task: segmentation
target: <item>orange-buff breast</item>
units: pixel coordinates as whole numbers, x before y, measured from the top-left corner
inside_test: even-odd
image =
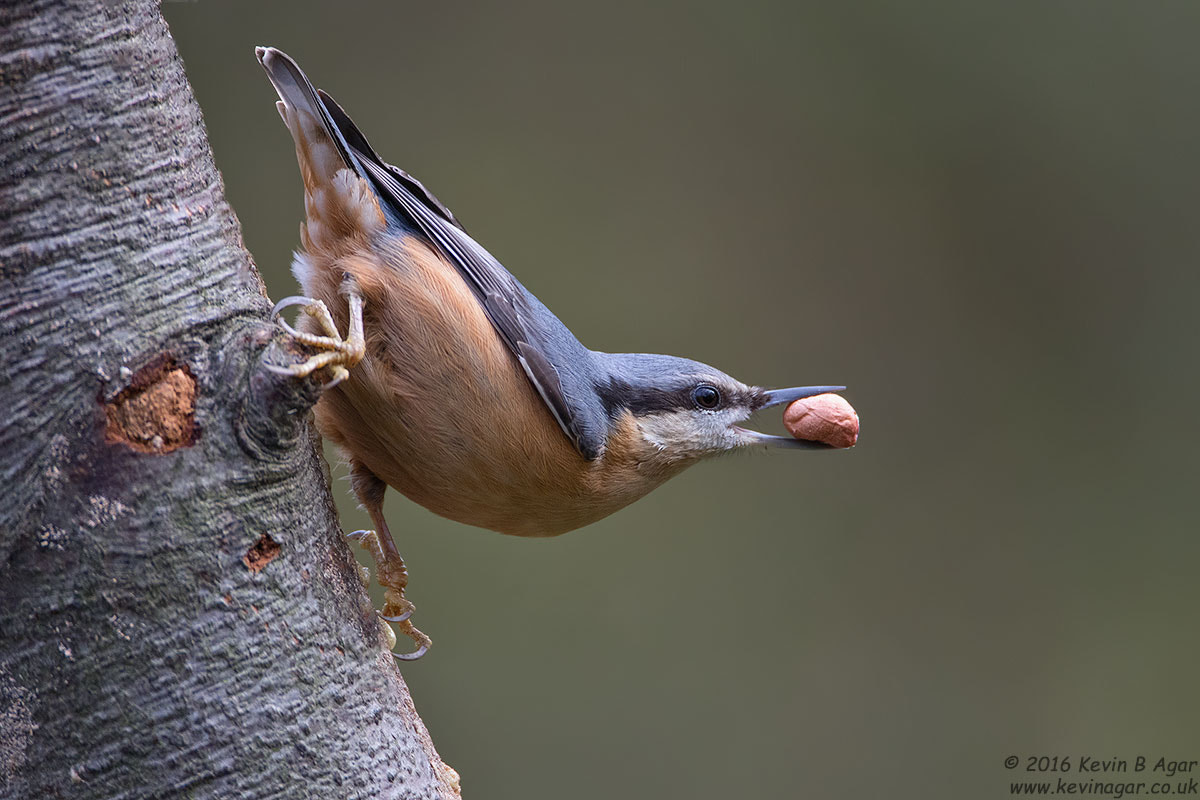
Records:
[[[686,467],[690,461],[672,461],[643,440],[634,417],[625,412],[615,422],[602,457],[587,462],[569,442],[458,272],[418,239],[381,232],[340,240],[337,254],[310,247],[298,270],[307,295],[325,301],[342,330],[347,325],[345,300],[337,293],[344,273],[355,278],[363,295],[367,354],[346,380],[321,398],[315,411],[321,432],[393,488],[437,514],[468,524],[520,536],[553,536],[596,521],[638,499]]]

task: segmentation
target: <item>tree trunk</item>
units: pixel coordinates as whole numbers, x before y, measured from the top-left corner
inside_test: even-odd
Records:
[[[7,798],[96,797],[458,797],[457,775],[442,763],[413,707],[337,523],[309,409],[320,391],[314,382],[283,379],[262,368],[264,359],[290,360],[286,342],[268,322],[269,304],[223,193],[197,107],[166,26],[151,0],[39,0],[0,7],[0,564],[0,796]]]

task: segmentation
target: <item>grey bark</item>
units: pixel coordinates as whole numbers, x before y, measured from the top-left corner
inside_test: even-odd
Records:
[[[391,657],[336,520],[309,412],[319,390],[313,383],[283,380],[262,368],[263,358],[282,359],[286,344],[268,322],[269,304],[224,196],[200,116],[167,28],[151,1],[43,0],[0,7],[0,798],[457,797],[457,776],[439,760]]]

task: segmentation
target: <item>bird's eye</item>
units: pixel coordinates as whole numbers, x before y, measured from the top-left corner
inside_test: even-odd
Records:
[[[711,410],[717,408],[720,404],[721,400],[721,396],[718,390],[713,386],[706,384],[702,384],[693,389],[693,398],[699,408]]]

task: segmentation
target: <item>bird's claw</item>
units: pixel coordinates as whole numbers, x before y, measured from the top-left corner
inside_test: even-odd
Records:
[[[381,615],[382,619],[396,622],[401,632],[413,640],[417,647],[412,653],[392,653],[395,659],[401,661],[414,661],[422,657],[428,650],[432,643],[430,638],[414,626],[407,618],[413,613],[411,608],[394,620],[389,620],[389,617]]]
[[[286,365],[265,364],[267,369],[277,374],[303,378],[324,367],[329,368],[333,375],[332,379],[324,385],[324,389],[332,388],[349,377],[349,369],[357,364],[365,354],[362,317],[362,299],[356,292],[349,295],[350,321],[347,338],[342,337],[327,306],[320,300],[299,296],[286,297],[278,302],[272,310],[272,319],[291,337],[298,342],[323,351],[298,364]],[[308,333],[298,330],[279,316],[284,309],[293,306],[301,306],[304,312],[315,319],[324,335]]]
[[[415,607],[410,604],[410,607],[398,616],[388,616],[380,612],[380,618],[385,621],[391,623],[400,623],[409,619],[415,610]]]
[[[389,588],[385,594],[385,602],[383,610],[379,612],[380,618],[390,624],[395,624],[400,632],[413,640],[417,647],[413,652],[405,654],[392,653],[398,661],[412,661],[418,659],[426,653],[432,643],[429,637],[414,626],[410,620],[415,608],[412,602],[403,597],[402,593]]]
[[[380,612],[380,618],[386,623],[397,624],[401,632],[413,640],[417,647],[412,653],[392,653],[395,659],[401,661],[414,661],[422,657],[428,650],[432,643],[429,637],[414,626],[409,620],[414,610],[412,603],[407,603],[408,607],[405,611],[398,615],[387,615]],[[395,647],[395,633],[388,625],[388,629],[391,634],[389,639],[391,646]]]
[[[392,653],[393,657],[399,661],[414,661],[422,657],[428,650],[430,645],[427,643],[423,643],[413,652],[404,654]]]

